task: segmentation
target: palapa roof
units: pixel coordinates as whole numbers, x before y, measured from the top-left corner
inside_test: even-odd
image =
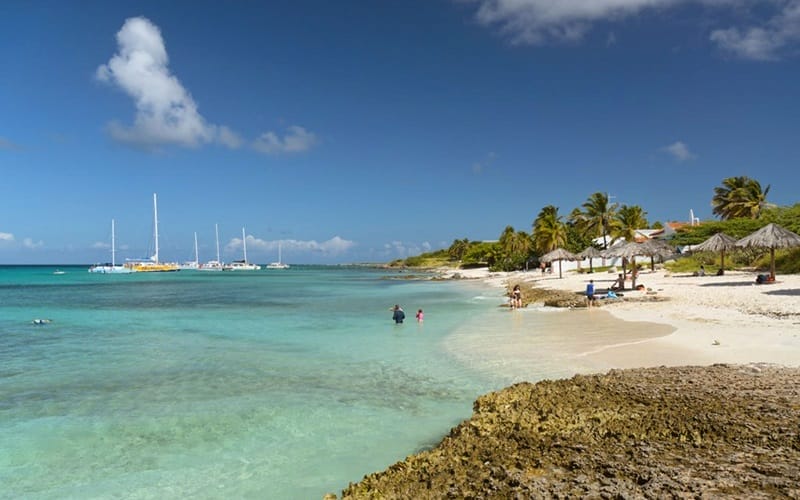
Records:
[[[720,232],[715,234],[703,242],[697,245],[692,247],[692,251],[704,251],[717,252],[731,249],[736,247],[737,241],[736,239],[724,233]]]
[[[549,262],[561,260],[580,260],[580,258],[574,254],[562,248],[556,248],[556,249],[540,257],[539,260],[542,262]]]
[[[602,256],[602,252],[594,246],[589,246],[577,255],[582,258],[594,258]]]
[[[800,246],[800,236],[774,223],[770,223],[762,228],[747,236],[737,241],[736,245],[740,247],[781,248]]]
[[[666,241],[658,239],[650,239],[640,244],[643,248],[643,255],[650,256],[668,256],[675,253],[675,249]]]
[[[629,242],[624,244],[612,246],[603,252],[604,256],[609,257],[616,257],[631,258],[640,255],[644,255],[642,245],[635,242]]]

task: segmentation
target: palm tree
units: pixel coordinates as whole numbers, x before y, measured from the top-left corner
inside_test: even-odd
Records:
[[[714,194],[712,201],[713,213],[724,220],[736,218],[758,219],[761,214],[762,210],[770,205],[765,201],[770,188],[769,184],[763,191],[759,182],[746,176],[739,176],[724,179],[721,186],[714,188]]]
[[[542,209],[533,224],[533,241],[535,249],[541,254],[549,252],[559,247],[565,247],[567,240],[567,228],[558,212],[558,208],[552,205],[548,205]]]
[[[631,242],[635,240],[636,230],[648,227],[648,223],[646,217],[646,213],[640,206],[636,205],[629,206],[624,204],[615,215],[615,223],[614,234],[618,237],[624,238],[626,241]]]
[[[605,193],[597,192],[592,194],[582,206],[584,210],[581,213],[579,224],[586,229],[588,235],[592,237],[603,236],[603,249],[608,248],[608,241],[607,236],[611,233],[614,223],[614,217],[618,207],[618,203],[609,204],[608,195]]]
[[[502,257],[502,263],[501,267],[506,270],[520,268],[527,260],[532,248],[530,236],[525,231],[515,231],[512,226],[507,226],[504,230],[499,239],[499,246]]]
[[[461,240],[456,239],[448,249],[448,253],[449,257],[453,260],[460,261],[468,250],[470,245],[469,240],[465,238]]]

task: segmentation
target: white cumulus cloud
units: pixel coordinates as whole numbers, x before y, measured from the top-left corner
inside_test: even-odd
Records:
[[[178,145],[188,147],[195,147],[203,143],[218,142],[229,147],[238,147],[236,134],[226,127],[220,127],[208,123],[198,111],[198,107],[190,94],[175,75],[170,72],[168,54],[159,28],[144,17],[128,18],[117,35],[118,51],[108,62],[96,68],[96,76],[99,80],[120,88],[134,100],[136,108],[134,123],[129,127],[114,121],[108,125],[109,133],[118,141],[146,147],[156,147],[162,145]]]
[[[9,244],[14,242],[15,238],[13,234],[11,233],[0,232],[0,244]]]
[[[695,155],[691,152],[686,144],[680,141],[676,141],[676,142],[670,145],[666,146],[661,149],[674,157],[677,161],[686,161],[695,158]]]
[[[618,22],[626,18],[647,12],[658,12],[685,5],[697,5],[708,7],[712,14],[726,13],[735,16],[744,15],[746,25],[720,28],[711,31],[709,39],[724,50],[743,58],[755,60],[770,60],[780,58],[782,52],[800,42],[800,0],[454,0],[478,5],[474,16],[479,23],[496,28],[514,44],[542,45],[551,43],[580,41],[596,23]],[[616,42],[616,34],[606,39],[607,46]]]
[[[286,133],[282,138],[273,132],[268,132],[264,133],[253,142],[252,147],[256,150],[263,153],[271,154],[304,152],[311,148],[317,141],[315,134],[299,126],[293,125],[288,128]]]

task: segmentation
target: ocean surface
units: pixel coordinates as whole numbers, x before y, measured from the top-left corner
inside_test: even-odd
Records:
[[[192,271],[95,276],[82,267],[61,267],[65,274],[54,274],[55,267],[0,267],[0,498],[235,498],[318,499],[328,492],[338,493],[349,483],[440,442],[449,429],[470,416],[475,397],[518,380],[562,377],[587,369],[580,351],[603,345],[602,334],[595,332],[597,346],[563,347],[569,336],[585,337],[586,316],[531,310],[512,313],[497,306],[503,303],[502,291],[474,282],[406,280],[397,272],[357,267],[295,266],[287,270],[211,273]],[[502,350],[514,336],[526,338],[528,355],[519,357]],[[396,303],[405,308],[406,323],[395,326],[390,309]],[[423,325],[413,319],[418,307],[426,311]],[[36,325],[33,319],[50,319],[51,323]],[[531,362],[530,352],[540,353],[540,360]]]

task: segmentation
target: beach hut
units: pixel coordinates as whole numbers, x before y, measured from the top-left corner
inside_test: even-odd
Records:
[[[597,258],[602,256],[602,252],[593,246],[590,246],[578,254],[579,259],[584,259],[589,258],[590,271],[588,272],[593,273],[593,258]]]
[[[547,263],[555,261],[558,261],[559,265],[559,278],[562,278],[562,273],[561,260],[579,260],[578,256],[562,248],[556,248],[556,249],[540,257],[539,261]]]
[[[770,281],[774,281],[775,277],[775,248],[786,248],[800,246],[800,236],[774,223],[770,223],[762,228],[747,236],[737,241],[736,246],[746,248],[750,247],[763,248],[768,248],[770,251]]]
[[[722,232],[717,233],[700,244],[693,247],[693,251],[700,251],[721,252],[721,262],[719,274],[720,275],[724,274],[724,262],[725,252],[736,247],[737,240],[734,238]]]

